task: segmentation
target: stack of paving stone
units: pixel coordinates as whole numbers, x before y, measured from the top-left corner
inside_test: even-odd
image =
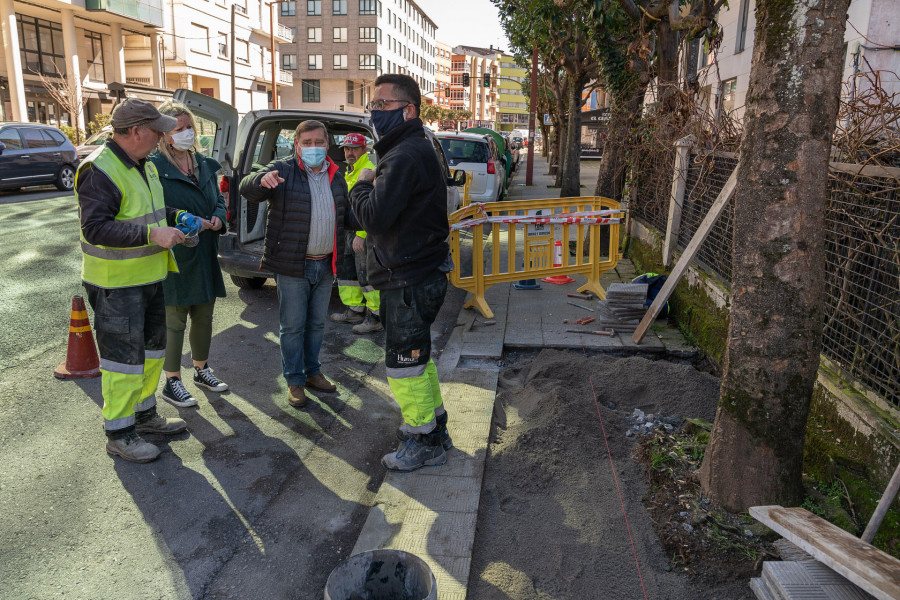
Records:
[[[601,328],[624,332],[634,331],[637,327],[647,310],[645,304],[648,291],[648,284],[618,283],[611,283],[606,292],[607,297],[606,301],[599,301],[598,320],[597,325]]]

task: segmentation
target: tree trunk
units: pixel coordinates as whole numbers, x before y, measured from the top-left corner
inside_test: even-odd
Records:
[[[741,148],[734,216],[733,298],[727,349],[717,415],[700,474],[703,493],[716,503],[732,511],[745,511],[749,506],[770,504],[797,505],[802,498],[801,472],[804,437],[811,396],[819,363],[824,309],[824,205],[830,146],[839,103],[843,37],[849,0],[759,0],[757,4],[757,30],[747,103],[746,129]]]
[[[598,178],[595,190],[595,195],[621,201],[626,176],[627,158],[627,149],[630,143],[635,121],[640,118],[641,110],[646,89],[646,85],[638,85],[637,90],[630,92],[628,97],[614,97],[611,104],[609,121],[606,129]]]
[[[678,74],[677,64],[678,56],[678,41],[677,34],[671,27],[666,18],[656,26],[656,43],[658,56],[657,67],[657,75],[658,97],[661,113],[670,114],[675,110],[675,96]]]
[[[582,91],[584,86],[584,75],[577,73],[569,73],[568,77],[570,81],[568,99],[568,109],[566,131],[566,138],[564,144],[564,152],[566,157],[561,186],[560,197],[576,197],[581,195],[580,184],[580,151]]]

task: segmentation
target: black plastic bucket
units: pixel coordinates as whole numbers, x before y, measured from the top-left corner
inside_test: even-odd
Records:
[[[428,565],[420,558],[410,553],[391,549],[379,549],[359,553],[343,561],[332,571],[327,580],[324,595],[325,600],[437,600],[436,580]]]

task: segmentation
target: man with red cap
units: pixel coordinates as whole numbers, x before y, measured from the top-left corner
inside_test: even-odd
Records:
[[[379,292],[368,284],[366,268],[366,231],[348,231],[343,264],[338,282],[340,298],[346,307],[345,311],[331,315],[332,322],[353,324],[352,331],[358,334],[366,334],[384,330],[378,314],[380,305]],[[376,169],[367,153],[367,141],[364,135],[357,133],[350,133],[345,135],[341,145],[348,165],[345,179],[350,190],[355,185],[362,169]]]

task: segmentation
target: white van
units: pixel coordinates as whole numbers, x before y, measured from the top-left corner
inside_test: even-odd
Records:
[[[205,134],[214,136],[209,155],[220,162],[224,171],[223,184],[227,205],[227,233],[221,236],[219,244],[219,264],[237,286],[248,289],[259,289],[272,274],[259,269],[264,249],[267,203],[250,203],[237,193],[242,178],[273,161],[293,154],[293,140],[296,127],[302,120],[315,119],[324,123],[330,136],[328,154],[339,166],[346,167],[341,142],[347,133],[362,133],[372,144],[377,139],[368,114],[331,111],[310,111],[294,109],[263,110],[251,111],[239,120],[237,112],[231,105],[191,90],[179,89],[174,92],[174,100],[186,104],[200,121],[197,126]],[[462,172],[454,179],[439,142],[426,130],[445,171],[448,187],[448,213],[457,210],[460,205],[459,186],[464,185],[465,177]]]

